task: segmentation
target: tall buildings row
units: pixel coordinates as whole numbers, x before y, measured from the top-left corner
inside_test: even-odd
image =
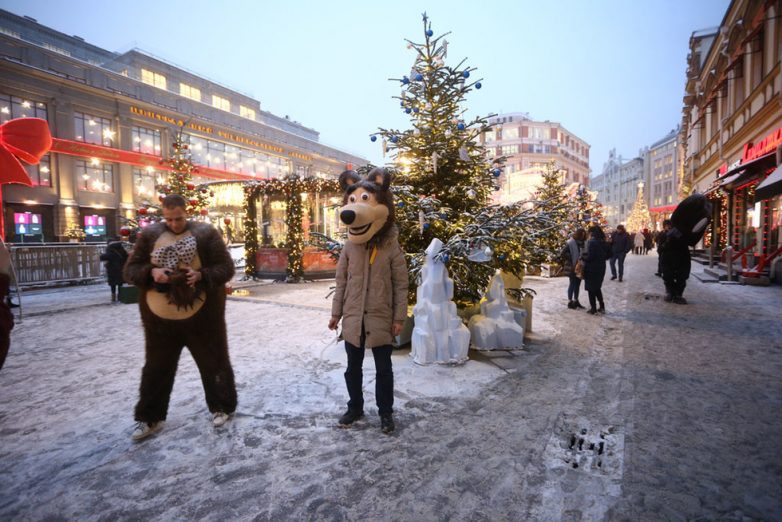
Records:
[[[131,217],[144,201],[156,201],[155,184],[166,178],[159,161],[168,155],[175,132],[181,128],[198,169],[196,183],[223,180],[247,180],[278,177],[293,173],[309,176],[334,177],[349,163],[364,164],[366,160],[320,143],[318,131],[263,110],[258,100],[136,49],[119,55],[42,25],[31,19],[0,10],[0,124],[19,117],[36,117],[48,120],[55,144],[40,165],[27,169],[35,186],[8,185],[2,189],[7,240],[63,241],[66,228],[79,227],[93,233],[93,241],[116,235],[122,217]],[[236,214],[242,207],[242,193],[219,194],[220,204],[211,220],[220,223],[228,213],[239,224]],[[314,203],[312,222],[324,224],[323,207]]]
[[[588,186],[590,170],[589,165],[589,145],[559,123],[548,121],[536,121],[530,118],[528,113],[507,113],[494,116],[488,120],[492,128],[483,135],[481,139],[490,158],[505,156],[506,160],[502,175],[498,181],[499,190],[495,194],[495,202],[504,204],[529,199],[541,183],[541,175],[545,170],[547,164],[553,162],[562,174],[563,182],[567,184],[573,183]]]
[[[719,249],[730,245],[737,251],[747,251],[766,263],[775,252],[780,254],[780,228],[782,224],[782,71],[780,63],[782,52],[782,0],[733,0],[719,27],[695,32],[690,40],[682,123],[680,138],[683,144],[683,186],[686,192],[704,193],[713,203],[713,225],[705,240],[706,246],[713,244]]]
[[[660,230],[663,220],[669,217],[678,202],[678,192],[681,175],[681,143],[679,139],[679,128],[676,128],[660,139],[639,151],[638,155],[630,159],[623,158],[615,149],[611,150],[600,174],[591,180],[591,189],[597,192],[597,199],[603,206],[604,215],[610,227],[626,223],[640,191],[650,212],[650,227]]]

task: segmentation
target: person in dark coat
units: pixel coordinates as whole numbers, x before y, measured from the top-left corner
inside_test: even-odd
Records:
[[[0,239],[0,370],[2,368],[10,347],[10,333],[14,326],[14,318],[6,299],[8,295],[12,272],[10,254],[4,242]]]
[[[617,271],[616,266],[617,260],[619,265],[618,272],[618,281],[623,282],[624,264],[625,258],[627,254],[633,247],[633,242],[631,237],[626,231],[624,226],[620,224],[617,227],[616,231],[611,234],[610,239],[610,264],[612,276],[611,280],[617,279]],[[601,229],[601,234],[603,234]]]
[[[606,261],[609,255],[610,246],[605,240],[605,234],[597,224],[589,228],[589,239],[582,257],[584,264],[584,277],[585,289],[587,290],[590,304],[590,309],[586,311],[591,314],[601,313],[605,313],[605,307],[602,292],[602,285],[606,270]],[[597,303],[599,303],[599,308],[595,308]]]
[[[106,269],[108,282],[111,289],[111,302],[117,302],[118,292],[124,283],[123,272],[124,265],[128,258],[128,253],[125,249],[121,241],[115,240],[108,244],[106,251],[100,255],[100,260],[104,261]]]
[[[586,238],[586,231],[582,228],[578,228],[569,240],[568,239],[560,253],[560,259],[562,263],[563,273],[569,277],[569,284],[567,292],[568,300],[568,308],[573,309],[584,308],[579,301],[579,297],[581,282],[581,278],[575,273],[575,267],[579,259],[584,248],[584,242]]]
[[[689,246],[686,239],[678,229],[673,227],[670,219],[663,223],[667,230],[662,235],[658,244],[659,260],[666,291],[664,301],[679,304],[688,304],[682,293],[686,286],[686,281],[690,275],[691,265]]]

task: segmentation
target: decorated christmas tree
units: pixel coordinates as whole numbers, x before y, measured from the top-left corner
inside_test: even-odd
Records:
[[[553,161],[546,164],[542,177],[542,181],[535,193],[535,198],[538,202],[538,209],[542,212],[546,213],[555,225],[540,237],[540,246],[550,253],[547,259],[548,262],[554,262],[562,246],[572,232],[572,218],[576,209],[576,204],[569,199],[561,172]]]
[[[603,207],[596,199],[597,193],[589,191],[587,187],[579,185],[575,191],[573,199],[575,208],[571,216],[571,231],[581,228],[587,229],[591,226],[596,224],[602,227],[606,227],[608,223],[604,216]]]
[[[372,141],[381,140],[384,154],[390,153],[398,170],[394,184],[401,245],[407,253],[411,275],[411,302],[414,298],[418,274],[425,258],[425,250],[435,237],[444,243],[436,259],[446,262],[455,285],[454,299],[459,303],[478,301],[497,268],[522,276],[526,266],[544,260],[548,255],[536,240],[555,226],[547,213],[538,211],[533,205],[516,204],[507,206],[490,205],[490,196],[497,188],[497,179],[502,173],[503,157],[490,160],[480,138],[490,129],[487,118],[477,117],[467,120],[463,106],[467,93],[482,87],[481,81],[471,79],[475,69],[465,65],[463,60],[454,67],[445,64],[448,53],[447,34],[435,37],[425,12],[423,18],[423,43],[407,42],[415,57],[411,71],[397,80],[402,90],[398,100],[402,111],[409,115],[411,128],[404,130],[382,128],[371,136]]]
[[[187,203],[186,210],[190,218],[207,216],[209,199],[214,195],[205,188],[197,188],[192,179],[192,175],[197,172],[197,167],[191,162],[189,146],[183,139],[182,129],[178,129],[172,147],[172,158],[160,162],[170,169],[168,176],[164,183],[156,183],[157,202],[145,201],[143,205],[136,210],[136,218],[127,220],[127,227],[123,227],[121,233],[126,234],[133,228],[137,229],[163,219],[160,203],[166,195],[178,194],[184,197]]]
[[[628,232],[635,232],[640,231],[646,228],[652,228],[652,222],[649,210],[645,200],[643,188],[644,186],[643,182],[639,182],[637,195],[632,209],[628,217],[626,225]]]

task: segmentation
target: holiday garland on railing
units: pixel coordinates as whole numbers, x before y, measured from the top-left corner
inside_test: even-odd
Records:
[[[304,232],[302,228],[302,201],[301,197],[303,193],[318,193],[327,192],[336,193],[340,191],[339,182],[334,179],[310,178],[301,178],[294,174],[284,179],[271,179],[246,182],[244,186],[244,206],[245,254],[246,259],[245,272],[248,277],[254,277],[257,270],[256,254],[259,248],[258,239],[257,216],[256,200],[263,195],[285,195],[286,207],[286,223],[287,231],[285,248],[289,249],[286,276],[286,282],[299,282],[303,275],[303,260]]]

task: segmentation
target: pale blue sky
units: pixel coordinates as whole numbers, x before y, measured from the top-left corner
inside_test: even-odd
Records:
[[[289,117],[319,131],[324,143],[361,155],[378,164],[383,164],[379,142],[371,143],[368,136],[380,126],[408,128],[406,116],[391,96],[400,94],[399,84],[386,79],[407,74],[414,61],[413,51],[407,49],[405,39],[422,41],[421,12],[428,12],[435,35],[450,31],[448,64],[455,66],[462,57],[478,69],[471,78],[483,78],[483,88],[467,96],[468,115],[508,112],[529,112],[534,119],[557,121],[590,144],[592,176],[599,174],[611,148],[628,158],[663,136],[680,121],[689,37],[693,31],[720,25],[729,0],[638,0],[480,1],[436,0],[425,2],[399,1],[186,1],[0,0],[0,7],[20,15],[30,15],[43,24],[112,51],[123,52],[135,46],[240,91],[253,95],[268,112]]]

